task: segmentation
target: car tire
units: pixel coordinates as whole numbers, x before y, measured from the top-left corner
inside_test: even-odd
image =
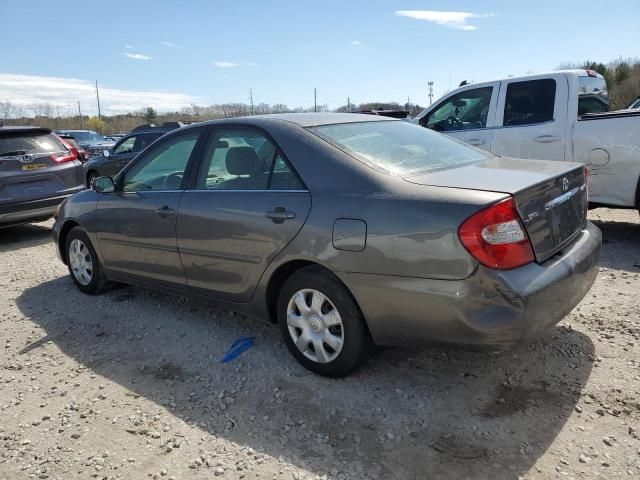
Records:
[[[337,277],[321,267],[309,266],[294,272],[284,283],[278,296],[277,314],[283,340],[294,357],[306,368],[320,375],[336,378],[346,376],[363,363],[369,350],[370,342],[369,334],[361,311],[350,293]]]
[[[75,227],[68,233],[65,244],[65,254],[70,275],[77,288],[86,294],[95,295],[101,293],[110,284],[103,272],[100,262],[88,236],[80,227]]]
[[[87,184],[87,188],[90,189],[92,188],[92,185],[95,180],[95,179],[99,177],[98,173],[94,171],[92,171],[88,173],[86,179]]]

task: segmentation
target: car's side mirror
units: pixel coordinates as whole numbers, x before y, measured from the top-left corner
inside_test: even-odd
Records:
[[[111,193],[115,191],[115,185],[113,180],[111,177],[103,176],[95,179],[92,185],[93,190],[99,193]]]
[[[110,150],[106,149],[104,149],[103,152],[103,156],[107,158],[109,157],[111,153]]]

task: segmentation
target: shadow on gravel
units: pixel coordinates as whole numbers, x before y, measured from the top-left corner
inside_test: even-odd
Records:
[[[23,224],[15,226],[0,228],[0,253],[19,250],[53,242],[50,227],[42,224]]]
[[[640,273],[640,222],[633,223],[629,222],[594,220],[591,221],[602,231],[603,239],[603,246],[599,263],[605,267],[618,270],[623,270]]]
[[[594,346],[587,336],[565,327],[555,327],[542,339],[514,350],[497,354],[443,349],[380,349],[361,370],[344,380],[329,380],[308,373],[289,356],[276,328],[224,310],[127,286],[99,297],[88,297],[75,290],[69,278],[60,278],[24,291],[16,302],[22,312],[46,331],[47,336],[26,347],[20,354],[33,356],[44,342],[52,341],[65,353],[97,374],[130,390],[110,401],[125,407],[125,420],[137,395],[169,409],[176,416],[209,433],[320,474],[327,474],[335,467],[349,478],[361,478],[375,474],[379,479],[434,478],[471,478],[514,479],[526,473],[550,446],[573,411],[592,368]],[[219,360],[236,338],[255,334],[257,344],[230,364],[219,364]],[[165,450],[175,439],[153,440],[158,455],[181,455]],[[70,395],[83,395],[72,390],[77,379],[68,379]],[[145,438],[140,436],[140,451],[148,451]],[[92,396],[92,386],[81,385]]]

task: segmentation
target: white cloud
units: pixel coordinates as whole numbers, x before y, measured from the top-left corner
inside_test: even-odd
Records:
[[[352,46],[363,46],[365,45],[361,42],[357,40],[353,40],[351,43]]]
[[[160,43],[163,45],[166,46],[173,48],[175,48],[178,46],[174,43],[169,41],[164,41]]]
[[[394,12],[396,15],[410,18],[420,20],[430,21],[439,25],[451,28],[469,31],[478,29],[475,25],[471,25],[468,21],[474,18],[484,18],[493,16],[493,14],[478,14],[467,12],[449,12],[441,11],[419,10],[402,10]]]
[[[218,68],[224,68],[224,69],[241,67],[245,66],[246,67],[254,67],[258,65],[255,63],[249,62],[245,63],[241,63],[226,61],[217,61],[213,63],[213,65]]]
[[[125,52],[127,53],[122,54],[131,59],[140,60],[151,60],[153,57],[146,55],[138,53],[131,53]]]
[[[32,105],[42,103],[47,103],[60,108],[61,114],[75,114],[77,110],[77,102],[80,101],[83,114],[95,115],[97,112],[94,81],[69,78],[23,75],[0,73],[0,100],[9,101],[15,105],[27,109]],[[203,103],[203,99],[183,93],[163,91],[142,91],[121,89],[99,84],[101,108],[103,113],[110,114],[131,112],[150,105],[158,111],[176,111],[193,103]]]

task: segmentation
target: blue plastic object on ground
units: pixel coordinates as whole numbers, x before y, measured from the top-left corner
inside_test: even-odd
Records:
[[[241,338],[235,341],[219,363],[226,363],[232,361],[245,351],[254,345],[255,337],[244,337],[246,338]]]

